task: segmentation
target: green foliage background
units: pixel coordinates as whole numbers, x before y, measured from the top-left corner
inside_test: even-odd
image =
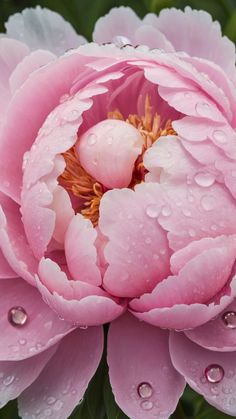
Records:
[[[223,33],[236,43],[236,0],[44,0],[40,1],[34,0],[0,0],[0,32],[4,32],[4,23],[10,15],[21,11],[27,7],[32,7],[39,5],[52,9],[63,15],[66,20],[70,21],[76,30],[90,41],[95,22],[99,17],[104,15],[113,7],[123,5],[132,7],[140,17],[149,12],[159,13],[162,8],[171,7],[183,8],[188,5],[193,8],[206,10],[217,20],[221,23]],[[104,358],[84,397],[83,401],[75,410],[70,419],[128,419],[118,407],[115,403],[110,386],[107,373],[107,366]],[[206,403],[203,398],[187,387],[183,396],[172,419],[229,419],[230,417],[222,413],[217,411]],[[0,410],[0,419],[18,419],[17,408],[16,401],[12,401],[4,408]]]

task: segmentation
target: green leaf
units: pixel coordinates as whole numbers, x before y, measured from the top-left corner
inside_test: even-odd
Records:
[[[232,416],[230,416],[219,411],[205,403],[205,406],[202,408],[204,409],[197,417],[196,415],[196,419],[232,419]]]
[[[116,403],[113,395],[108,376],[108,374],[107,374],[105,379],[104,386],[104,401],[107,418],[108,419],[129,419],[121,410]]]
[[[232,41],[236,42],[236,9],[232,14],[227,23],[224,29],[225,35],[227,35]]]
[[[18,415],[17,402],[16,400],[12,400],[14,401],[10,401],[4,408],[0,410],[0,419],[20,419]]]

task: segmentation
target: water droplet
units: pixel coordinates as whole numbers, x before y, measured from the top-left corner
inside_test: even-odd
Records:
[[[63,103],[68,100],[69,96],[70,98],[69,94],[63,94],[65,95],[61,96],[60,101],[60,103]]]
[[[108,137],[107,140],[107,144],[110,145],[111,145],[113,141],[113,137]]]
[[[235,329],[236,327],[236,312],[232,311],[227,311],[229,312],[225,312],[222,316],[222,319],[226,327],[230,329]]]
[[[97,136],[94,134],[92,133],[88,135],[88,141],[87,139],[88,145],[92,146],[96,144],[97,140]]]
[[[50,405],[54,404],[56,402],[56,398],[52,396],[47,398],[47,403]]]
[[[62,408],[63,404],[64,403],[60,400],[57,400],[54,406],[54,410],[58,411]]]
[[[213,383],[218,383],[223,380],[224,374],[224,370],[220,365],[214,364],[210,364],[205,370],[205,375],[208,382]]]
[[[141,402],[141,407],[142,409],[147,411],[152,409],[153,407],[153,403],[151,401],[147,400]]]
[[[183,213],[186,217],[190,217],[191,215],[191,211],[189,209],[185,208],[184,208],[182,212],[183,212]]]
[[[161,212],[163,216],[167,217],[171,215],[172,212],[170,207],[169,206],[165,206],[163,207]]]
[[[89,329],[88,328],[88,326],[86,325],[78,327],[83,330]]]
[[[3,184],[6,188],[9,188],[10,184],[9,181],[4,181]]]
[[[196,183],[200,186],[204,187],[208,187],[212,185],[215,181],[215,176],[213,174],[209,173],[198,173],[194,178]]]
[[[216,201],[215,203],[215,198],[213,196],[209,195],[206,195],[202,197],[201,202],[202,208],[206,211],[210,211],[214,209],[215,205]]]
[[[77,110],[73,110],[64,116],[64,120],[70,122],[76,121],[79,117],[80,116],[80,112]]]
[[[147,244],[150,244],[151,242],[151,238],[149,237],[148,236],[145,240],[146,245]]]
[[[28,316],[24,308],[19,306],[20,307],[13,307],[9,310],[8,315],[8,319],[10,323],[14,326],[20,327],[25,325],[27,321],[28,317]]]
[[[140,383],[137,389],[138,393],[141,398],[149,398],[151,397],[153,393],[153,389],[151,385],[147,382]]]
[[[221,144],[225,144],[227,142],[227,138],[225,133],[221,130],[215,130],[213,133],[213,137],[217,143]]]
[[[8,386],[12,384],[15,378],[13,375],[9,375],[11,376],[7,376],[3,381],[3,384],[6,386]]]
[[[126,45],[130,45],[131,43],[131,42],[127,37],[120,35],[118,35],[112,38],[112,42],[118,47],[122,47]]]
[[[189,232],[190,237],[195,237],[196,235],[196,231],[194,229],[190,228],[188,232]]]
[[[44,415],[47,416],[51,416],[52,414],[52,410],[51,409],[47,409],[44,411]]]
[[[27,341],[26,339],[19,339],[19,344],[23,346],[24,345],[28,342]]]
[[[209,112],[209,110],[210,108],[208,103],[204,102],[200,102],[196,104],[195,109],[197,114],[201,116],[205,116],[206,117]]]
[[[146,211],[146,215],[151,218],[157,218],[159,212],[157,206],[155,204],[151,204],[147,206]]]
[[[158,260],[159,259],[159,255],[155,253],[154,255],[153,253],[153,258],[154,260]]]

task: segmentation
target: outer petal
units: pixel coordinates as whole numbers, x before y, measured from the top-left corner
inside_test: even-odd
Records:
[[[75,48],[86,42],[85,38],[78,36],[70,24],[64,20],[62,16],[48,9],[37,6],[35,9],[31,8],[26,9],[21,13],[17,13],[11,16],[6,24],[7,36],[13,38],[23,41],[26,44],[33,50],[38,49],[43,49],[51,51],[58,55],[62,54],[67,50],[71,48]]]
[[[236,413],[236,401],[234,396],[236,392],[235,372],[236,368],[236,360],[235,353],[227,353],[215,352],[204,349],[190,341],[184,334],[176,333],[172,333],[170,337],[170,353],[173,364],[177,370],[183,375],[190,386],[196,391],[204,396],[207,401],[218,409],[235,417]],[[214,364],[220,366],[224,371],[224,377],[218,384],[208,382],[205,376],[205,369]]]
[[[112,42],[117,43],[119,47],[121,42],[126,44],[133,43],[135,31],[137,30],[141,23],[140,19],[138,17],[133,10],[128,7],[121,7],[117,8],[113,8],[106,16],[99,18],[96,23],[95,28],[93,34],[93,40],[98,43]]]
[[[236,338],[235,327],[234,322],[232,328],[226,325],[228,324],[224,320],[224,316],[228,313],[232,313],[231,318],[236,319],[236,300],[231,304],[216,318],[202,326],[196,328],[192,330],[185,332],[188,338],[199,345],[211,350],[219,351],[223,352],[232,351],[236,351]]]
[[[17,274],[16,276],[20,276],[33,285],[35,282],[33,274],[37,272],[37,268],[38,264],[36,259],[34,257],[26,239],[20,213],[20,208],[14,201],[0,193],[0,200],[1,204],[0,211],[0,246],[4,256],[11,267]]]
[[[39,272],[40,280],[37,278],[37,285],[46,303],[64,319],[77,325],[84,326],[84,325],[89,326],[100,325],[111,321],[115,318],[122,314],[126,307],[126,304],[121,302],[121,304],[113,299],[105,292],[100,288],[84,282],[69,280],[64,272],[61,271],[58,265],[50,260],[46,260],[42,259],[39,266]]]
[[[104,256],[109,265],[104,275],[103,283],[105,288],[115,295],[123,297],[133,297],[152,290],[156,284],[168,275],[169,271],[169,248],[166,233],[157,222],[157,218],[163,205],[161,191],[157,185],[151,184],[142,184],[133,191],[128,189],[116,190],[107,192],[101,200],[100,211],[100,222],[99,226],[102,232],[109,240],[104,250]]]
[[[12,400],[16,398],[36,379],[43,369],[56,350],[56,346],[53,347],[34,357],[19,361],[0,361],[0,408],[7,404],[9,400]]]
[[[43,351],[57,342],[66,334],[73,329],[72,325],[61,320],[58,317],[43,301],[39,293],[34,287],[30,286],[20,278],[13,279],[0,279],[0,294],[1,298],[0,309],[0,329],[3,337],[0,341],[0,361],[13,360],[19,360],[31,357]],[[21,307],[27,312],[27,321],[24,326],[18,327],[14,326],[9,322],[8,317],[9,310],[13,307]]]
[[[101,327],[92,327],[86,330],[77,330],[73,332],[65,338],[64,338],[57,351],[34,384],[21,395],[19,399],[19,412],[22,419],[27,419],[38,412],[40,418],[53,415],[56,419],[67,419],[75,407],[81,400],[90,380],[94,374],[100,361],[103,350],[103,332]]]
[[[95,285],[101,285],[101,275],[98,267],[96,263],[97,259],[97,252],[94,245],[97,235],[96,231],[93,226],[90,220],[86,220],[81,214],[77,214],[72,220],[66,233],[65,242],[65,247],[66,259],[68,264],[68,268],[71,274],[74,279],[86,282]]]
[[[183,378],[175,371],[170,361],[168,346],[168,332],[137,321],[131,315],[126,315],[111,324],[108,337],[108,353],[109,375],[116,401],[123,411],[132,419],[146,419],[156,417],[164,419],[169,418],[170,414],[174,411],[179,398],[184,390],[185,382]],[[151,387],[150,397],[140,397],[138,392],[139,386],[144,383]]]
[[[222,36],[220,26],[218,22],[212,22],[212,18],[207,12],[203,11],[192,10],[190,7],[186,7],[184,12],[175,8],[163,10],[160,14],[158,18],[155,19],[153,15],[147,15],[143,22],[146,24],[152,24],[160,30],[172,44],[176,51],[183,51],[187,53],[191,56],[205,58],[218,64],[231,76],[235,77],[235,48],[233,43],[227,38]],[[189,35],[186,37],[186,32]]]

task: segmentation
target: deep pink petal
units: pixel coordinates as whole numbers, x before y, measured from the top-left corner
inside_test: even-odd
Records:
[[[15,399],[29,386],[35,381],[56,350],[56,346],[53,347],[34,357],[19,361],[0,361],[1,380],[0,389],[0,409],[11,400]]]
[[[137,321],[132,315],[125,315],[111,324],[108,337],[108,353],[109,375],[113,391],[116,401],[123,411],[131,418],[140,419],[147,418],[159,417],[167,419],[174,410],[184,389],[185,383],[184,379],[174,370],[170,360],[168,346],[168,332]],[[149,386],[149,397],[142,397],[139,395],[140,387],[144,383]]]
[[[20,278],[13,279],[0,279],[0,290],[1,300],[0,307],[1,333],[5,338],[0,340],[0,360],[18,360],[27,358],[35,355],[43,351],[57,342],[66,334],[73,329],[72,325],[61,320],[57,316],[43,301],[38,291]],[[24,326],[15,326],[11,324],[8,319],[9,310],[13,307],[22,307],[26,312],[28,317]]]
[[[66,233],[65,242],[65,253],[69,271],[74,279],[86,282],[95,285],[101,285],[101,274],[97,265],[97,252],[94,244],[97,236],[97,234],[90,220],[86,220],[81,214],[77,214],[72,220]]]
[[[172,333],[170,337],[170,353],[173,364],[179,373],[182,374],[188,383],[194,390],[203,395],[207,401],[218,409],[235,417],[236,413],[236,405],[234,395],[236,391],[235,375],[236,363],[235,353],[226,353],[211,351],[203,348],[190,341],[183,333]],[[206,369],[213,365],[217,365],[224,370],[222,379],[217,383],[208,381],[206,377]]]
[[[98,367],[103,351],[103,331],[101,327],[92,327],[85,330],[76,330],[63,339],[57,351],[34,384],[21,395],[19,399],[19,413],[23,419],[34,415],[38,410],[43,416],[46,412],[57,419],[67,419],[82,399],[89,382]]]

